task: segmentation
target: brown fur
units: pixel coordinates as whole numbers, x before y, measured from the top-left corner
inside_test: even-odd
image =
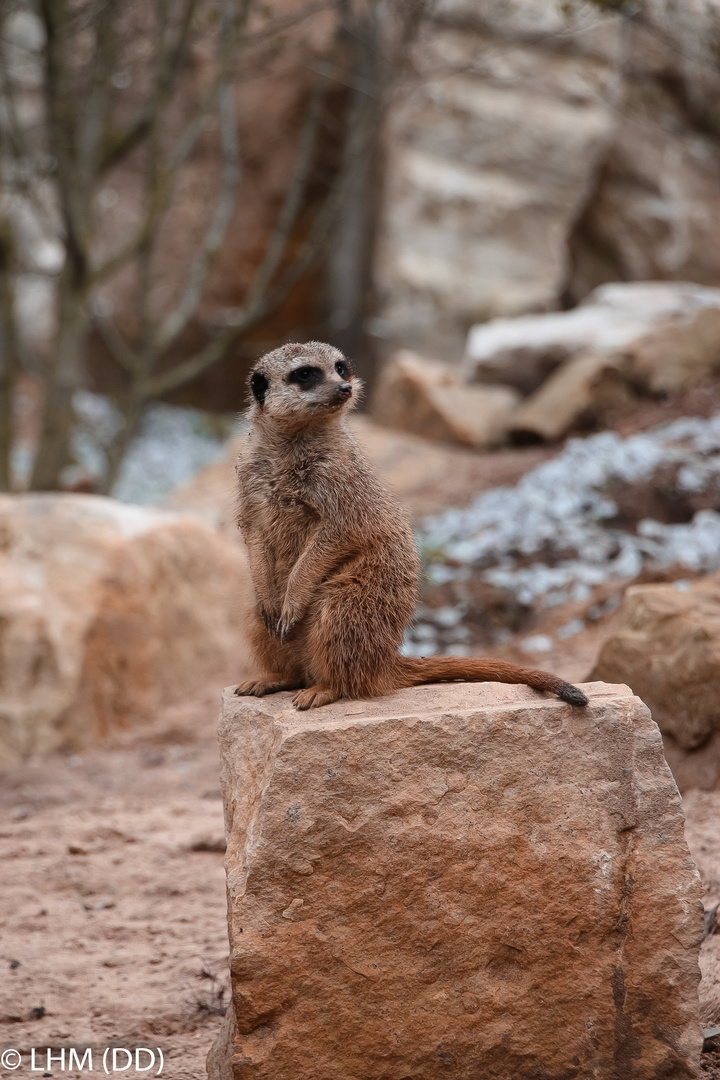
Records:
[[[438,657],[419,660],[400,656],[399,649],[415,608],[420,567],[409,522],[399,505],[381,484],[346,424],[346,414],[356,403],[361,387],[346,358],[330,345],[316,343],[287,345],[262,357],[251,374],[250,385],[255,398],[249,412],[250,432],[237,463],[239,494],[238,523],[246,542],[257,604],[249,625],[250,639],[263,675],[238,686],[235,693],[261,696],[281,690],[295,690],[294,704],[301,710],[342,699],[354,699],[385,695],[403,687],[444,680],[498,681],[524,684],[554,692],[575,705],[588,702],[581,692],[552,674],[517,667],[499,660]]]

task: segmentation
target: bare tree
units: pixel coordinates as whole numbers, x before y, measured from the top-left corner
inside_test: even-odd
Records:
[[[382,7],[368,0],[312,0],[270,20],[259,17],[257,0],[156,0],[143,4],[143,32],[153,45],[142,77],[143,90],[131,116],[124,115],[116,78],[128,43],[135,0],[37,0],[34,10],[45,33],[41,51],[44,112],[41,137],[24,129],[11,72],[1,80],[3,146],[0,159],[10,161],[12,199],[27,199],[56,221],[64,255],[56,281],[56,327],[44,375],[46,388],[41,435],[31,480],[33,489],[56,489],[70,454],[75,392],[85,384],[84,355],[89,330],[94,327],[123,375],[112,397],[122,419],[108,452],[104,490],[111,491],[124,456],[149,404],[179,389],[221,359],[246,332],[284,299],[303,274],[329,251],[344,207],[358,205],[366,179],[368,154],[407,28],[415,20],[415,5]],[[235,207],[242,172],[235,111],[236,84],[243,67],[262,46],[281,47],[280,33],[324,9],[333,16],[335,28],[324,56],[316,65],[284,198],[241,306],[231,313],[225,326],[193,353],[178,359],[178,342],[197,313],[212,268],[224,242]],[[164,309],[154,301],[153,275],[176,184],[212,119],[218,132],[223,165],[207,227],[194,252],[176,302]],[[19,364],[13,306],[13,232],[0,221],[0,327],[4,336],[0,374],[0,486],[8,488],[12,383]],[[139,217],[132,232],[109,251],[99,235],[97,198],[108,174],[142,155],[143,185]],[[306,220],[305,203],[329,88],[338,83],[351,85],[341,154],[312,220]],[[130,267],[135,275],[134,326],[122,332],[102,295],[101,288]],[[192,51],[200,40],[215,52],[209,80],[192,95],[187,90]],[[43,183],[51,194],[41,208]]]

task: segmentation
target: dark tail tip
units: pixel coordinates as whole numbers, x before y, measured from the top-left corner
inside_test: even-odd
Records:
[[[574,706],[586,706],[589,700],[585,694],[575,686],[565,683],[558,692],[558,696],[564,701]]]

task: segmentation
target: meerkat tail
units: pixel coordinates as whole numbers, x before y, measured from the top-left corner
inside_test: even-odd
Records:
[[[441,657],[415,658],[400,656],[399,663],[401,676],[406,687],[441,681],[493,681],[515,684],[524,684],[536,689],[551,692],[571,705],[584,706],[588,704],[588,698],[580,689],[548,672],[520,667],[501,660],[482,658]]]

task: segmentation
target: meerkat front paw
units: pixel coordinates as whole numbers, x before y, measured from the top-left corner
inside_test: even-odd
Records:
[[[300,613],[285,605],[277,622],[276,629],[276,633],[282,644],[289,638],[298,622],[301,617]]]
[[[241,683],[234,689],[234,694],[238,696],[257,696],[259,697],[285,690],[296,688],[284,681],[278,680],[257,680],[249,680]]]
[[[323,687],[316,686],[301,690],[293,697],[293,703],[297,709],[303,711],[312,708],[324,706],[338,700],[338,696],[335,692]]]
[[[272,610],[266,607],[261,601],[257,606],[257,610],[263,622],[268,633],[272,636],[276,636],[279,618],[277,610]]]

